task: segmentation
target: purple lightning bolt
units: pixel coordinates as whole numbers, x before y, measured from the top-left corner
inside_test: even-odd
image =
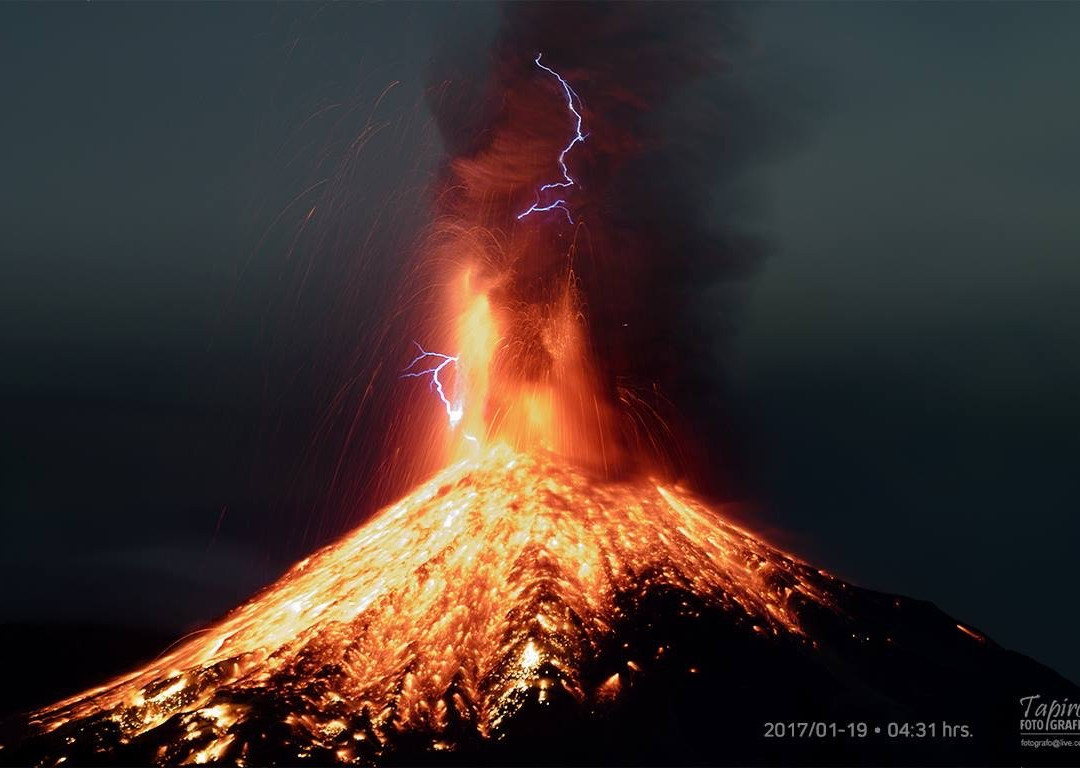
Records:
[[[413,341],[420,353],[404,370],[402,374],[402,378],[408,377],[415,378],[430,376],[432,384],[438,396],[444,405],[451,427],[457,426],[463,415],[463,405],[459,402],[455,404],[446,396],[444,385],[440,378],[440,373],[450,364],[458,365],[458,357],[427,351],[418,343]],[[430,366],[420,370],[414,370],[419,363],[426,360]]]
[[[576,120],[574,136],[558,156],[558,163],[563,175],[563,181],[549,183],[543,185],[538,189],[535,202],[526,210],[518,215],[516,219],[520,220],[533,213],[548,211],[558,208],[564,212],[572,225],[573,220],[564,200],[560,198],[546,205],[541,205],[541,198],[547,190],[574,186],[576,182],[570,175],[565,159],[567,154],[575,145],[584,141],[587,135],[582,132],[583,117],[575,106],[575,99],[580,105],[580,98],[562,76],[556,71],[541,63],[542,53],[538,53],[534,63],[538,67],[554,76],[559,82],[565,92],[568,108]]]

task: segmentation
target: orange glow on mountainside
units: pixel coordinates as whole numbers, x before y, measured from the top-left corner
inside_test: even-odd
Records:
[[[725,522],[691,495],[650,481],[604,482],[549,452],[522,453],[498,443],[456,463],[346,537],[297,564],[274,585],[209,629],[146,667],[40,712],[32,724],[45,732],[75,726],[83,736],[97,728],[116,731],[123,744],[164,725],[183,738],[165,740],[155,759],[166,763],[244,762],[247,709],[236,694],[263,691],[298,706],[278,723],[303,758],[316,748],[345,763],[376,759],[396,735],[412,732],[429,741],[429,749],[452,749],[463,727],[483,739],[499,735],[500,727],[531,696],[543,701],[553,687],[591,708],[613,699],[644,659],[628,651],[620,672],[594,681],[582,670],[623,618],[623,607],[650,592],[670,587],[700,597],[763,633],[800,635],[799,606],[808,602],[828,605],[831,579]]]

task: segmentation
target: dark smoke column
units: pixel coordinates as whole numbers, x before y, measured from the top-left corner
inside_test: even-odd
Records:
[[[638,461],[692,474],[713,490],[725,486],[723,381],[715,355],[730,327],[735,301],[716,302],[717,286],[746,279],[763,255],[762,243],[741,233],[735,223],[718,219],[712,203],[744,166],[770,147],[761,109],[741,89],[729,56],[744,47],[733,11],[725,5],[507,4],[490,77],[482,88],[460,83],[441,90],[432,105],[452,159],[447,169],[451,193],[439,197],[446,215],[480,216],[478,224],[500,234],[502,249],[492,271],[513,274],[499,289],[507,302],[548,303],[571,266],[588,320],[589,340],[607,396],[618,411],[619,431],[627,453]],[[577,227],[559,210],[516,219],[533,201],[536,188],[557,173],[555,160],[572,131],[557,83],[534,66],[534,55],[542,52],[544,62],[559,71],[581,96],[587,141],[568,156],[577,185],[563,191]],[[449,64],[438,67],[437,77],[456,69]]]

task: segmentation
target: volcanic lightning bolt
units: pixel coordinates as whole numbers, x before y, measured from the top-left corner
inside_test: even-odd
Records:
[[[575,99],[580,105],[580,98],[566,80],[556,71],[541,62],[542,53],[538,53],[534,62],[537,67],[549,73],[557,79],[565,94],[568,108],[575,120],[575,128],[573,137],[560,153],[557,161],[563,177],[562,181],[548,183],[541,186],[538,191],[534,203],[526,210],[517,215],[518,221],[534,213],[560,209],[566,214],[568,220],[573,224],[573,219],[564,199],[560,198],[545,205],[540,202],[548,190],[573,187],[577,183],[570,174],[565,160],[567,155],[574,146],[585,141],[587,134],[582,133],[583,119],[575,104]]]
[[[446,393],[444,383],[440,378],[442,371],[451,364],[457,366],[460,357],[425,350],[419,343],[414,341],[419,353],[403,371],[402,378],[418,378],[430,376],[432,386],[445,408],[451,428],[455,426],[460,422],[464,412],[462,402],[452,402]],[[424,361],[436,363],[420,370],[415,368]]]

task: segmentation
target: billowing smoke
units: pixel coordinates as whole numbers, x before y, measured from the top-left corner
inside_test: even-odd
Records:
[[[619,404],[622,437],[631,456],[646,452],[677,471],[695,474],[714,489],[725,484],[726,425],[721,356],[738,305],[738,286],[763,258],[764,244],[742,232],[730,210],[736,180],[775,143],[764,112],[740,85],[737,60],[746,47],[732,7],[726,5],[598,4],[508,4],[484,77],[476,71],[475,51],[449,51],[433,69],[432,108],[449,155],[446,188],[439,190],[438,213],[482,229],[499,243],[488,267],[500,275],[503,300],[521,305],[546,301],[571,269],[587,321],[591,351],[610,402]],[[561,209],[516,219],[535,200],[536,188],[559,174],[554,161],[574,130],[558,82],[534,64],[537,53],[572,85],[581,99],[587,140],[567,154],[576,185],[561,191],[575,223]]]
[[[425,106],[375,77],[340,110],[312,104],[309,128],[317,133],[311,179],[292,186],[315,191],[290,206],[285,245],[296,295],[277,315],[285,327],[275,334],[301,347],[302,371],[286,365],[270,392],[288,391],[308,406],[266,439],[267,451],[292,477],[285,504],[305,531],[297,537],[297,553],[404,493],[444,464],[441,451],[424,452],[446,435],[461,440],[425,382],[400,377],[420,345],[455,356],[461,351],[442,330],[451,328],[444,292],[466,250],[483,254],[481,266],[493,303],[513,308],[521,321],[502,329],[516,335],[503,348],[523,352],[511,367],[522,377],[543,377],[546,361],[538,330],[569,282],[584,323],[588,356],[605,405],[621,446],[604,445],[607,454],[677,473],[699,490],[728,495],[736,478],[722,369],[743,291],[766,249],[741,226],[746,174],[788,135],[789,126],[775,118],[760,95],[746,85],[743,63],[751,49],[734,8],[722,4],[506,4],[493,45],[482,30],[468,40],[450,39],[431,59]],[[533,63],[538,52],[579,94],[587,139],[566,156],[577,185],[564,194],[575,223],[561,210],[516,219],[535,199],[538,186],[559,177],[556,159],[575,129],[559,83]],[[474,399],[466,404],[466,421],[474,412]]]

